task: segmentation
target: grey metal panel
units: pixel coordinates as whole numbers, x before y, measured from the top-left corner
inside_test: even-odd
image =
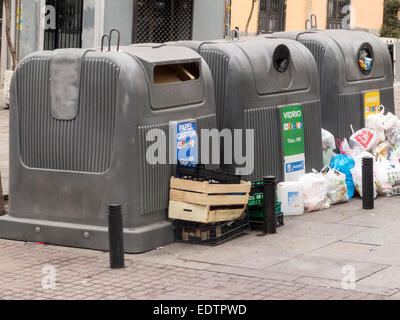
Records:
[[[304,130],[305,148],[306,172],[310,172],[314,169],[319,170],[322,166],[323,162],[322,155],[320,151],[321,148],[322,134],[319,126],[315,124],[321,123],[321,110],[320,101],[315,101],[313,102],[303,103],[303,112]]]
[[[214,88],[216,103],[219,107],[217,111],[218,123],[218,127],[222,130],[223,122],[222,124],[225,107],[226,85],[228,68],[229,64],[229,58],[222,53],[218,51],[214,50],[201,50],[201,54],[207,63],[213,75],[214,83]]]
[[[159,129],[166,133],[166,150],[169,150],[169,139],[167,138],[169,134],[169,123],[164,123],[162,124],[143,126],[139,127],[140,155],[140,162],[141,208],[141,214],[146,215],[153,213],[168,207],[169,191],[165,186],[169,184],[169,180],[171,176],[172,172],[171,166],[166,164],[152,165],[147,162],[146,155],[147,148],[154,142],[147,142],[146,139],[148,132],[154,129]]]
[[[198,117],[196,120],[198,127],[201,131],[201,129],[206,129],[211,130],[216,128],[216,116],[214,113],[213,115],[209,115]]]
[[[380,90],[381,100],[381,104],[385,106],[385,112],[390,112],[394,114],[395,114],[395,110],[394,93],[394,88],[392,87],[388,88],[384,88]]]
[[[244,111],[245,123],[245,129],[254,129],[255,139],[254,168],[254,173],[248,178],[252,181],[261,181],[265,175],[271,175],[276,176],[281,182],[284,178],[283,165],[283,147],[281,129],[279,118],[279,110],[276,106],[251,108]]]
[[[320,82],[320,88],[322,88],[322,82],[324,78],[323,79],[324,66],[325,60],[324,62],[325,56],[325,48],[317,42],[315,41],[299,41],[308,48],[313,55],[317,65]]]
[[[146,137],[149,131],[155,129],[159,129],[166,133],[166,150],[169,150],[169,123],[162,123],[162,124],[143,126],[139,127],[140,155],[140,175],[141,195],[141,214],[146,215],[157,212],[167,207],[168,207],[169,197],[169,189],[164,186],[169,185],[169,181],[172,174],[172,169],[170,165],[152,165],[147,162],[146,155],[147,148],[154,142],[146,142]],[[200,133],[202,129],[208,129],[210,130],[216,128],[216,115],[207,115],[195,119],[197,124],[197,129],[199,133],[199,142],[201,145],[201,137]],[[201,154],[201,150],[199,147],[199,154]]]
[[[50,59],[44,58],[31,58],[24,61],[17,70],[17,85],[19,104],[19,122],[21,159],[24,164],[31,168],[97,173],[106,171],[110,166],[114,140],[116,101],[116,85],[118,77],[119,69],[115,64],[96,59],[85,59],[82,64],[82,82],[78,113],[76,118],[72,120],[59,120],[54,118],[51,113],[50,90]]]
[[[350,125],[352,125],[354,130],[356,131],[364,127],[364,113],[362,109],[362,95],[359,93],[354,93],[350,94],[339,94],[338,114],[338,118],[339,130],[337,137],[345,137],[349,138],[352,134]]]

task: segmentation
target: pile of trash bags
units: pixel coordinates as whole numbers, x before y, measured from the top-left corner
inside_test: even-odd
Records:
[[[321,172],[314,171],[301,177],[304,195],[305,211],[309,212],[328,208],[332,205],[349,201],[357,194],[363,197],[362,186],[362,158],[367,157],[373,158],[374,164],[374,196],[383,196],[387,197],[400,195],[400,121],[392,112],[385,115],[383,113],[371,115],[366,119],[366,127],[353,133],[349,139],[338,140],[328,131],[322,129],[322,142],[324,167]]]

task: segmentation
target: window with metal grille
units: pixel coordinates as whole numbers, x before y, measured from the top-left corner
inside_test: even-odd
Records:
[[[82,48],[82,32],[83,0],[46,0],[46,5],[50,5],[54,7],[56,12],[56,29],[46,29],[44,32],[44,50],[52,50],[62,48]]]
[[[133,42],[140,43],[152,42],[155,43],[161,43],[169,41],[192,40],[193,11],[193,0],[138,0],[136,5],[134,17],[136,16],[133,35]]]
[[[343,13],[343,8],[346,6],[350,5],[351,0],[328,0],[327,17],[327,29],[342,29],[342,21],[344,17],[348,14],[347,12]]]
[[[258,33],[269,33],[279,31],[283,31],[285,27],[286,5],[286,0],[260,0],[260,7]]]

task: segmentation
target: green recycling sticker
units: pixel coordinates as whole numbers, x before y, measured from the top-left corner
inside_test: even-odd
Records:
[[[282,122],[282,132],[284,152],[285,162],[285,177],[287,181],[295,180],[300,176],[305,173],[305,151],[304,132],[303,111],[303,107],[299,104],[294,106],[289,106],[281,108]]]

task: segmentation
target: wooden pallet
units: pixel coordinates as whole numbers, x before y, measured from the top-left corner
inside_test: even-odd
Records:
[[[251,187],[251,183],[242,181],[242,184],[211,184],[208,182],[201,182],[176,178],[172,177],[170,187],[170,194],[169,217],[170,219],[191,221],[196,222],[207,223],[222,222],[236,219],[240,217],[246,209],[249,198],[249,194]]]

